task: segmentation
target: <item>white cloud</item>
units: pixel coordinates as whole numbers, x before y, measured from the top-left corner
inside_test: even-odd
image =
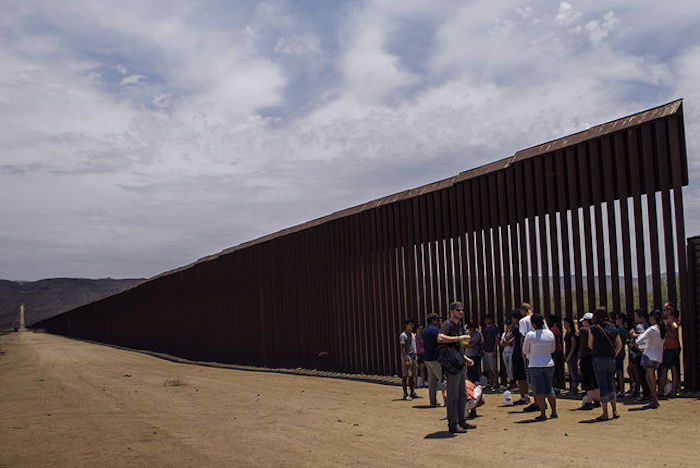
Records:
[[[507,1],[447,2],[349,2],[325,17],[321,11],[295,11],[296,4],[271,1],[240,11],[229,5],[223,11],[203,10],[191,3],[169,3],[166,15],[161,5],[135,2],[118,9],[102,3],[72,4],[59,11],[46,5],[12,10],[0,23],[0,157],[1,277],[33,279],[43,276],[148,276],[249,239],[383,195],[428,182],[511,154],[516,150],[685,95],[689,155],[698,154],[700,36],[688,34],[678,41],[650,53],[649,35],[667,38],[668,24],[693,28],[693,9],[671,13],[667,7],[647,5],[659,24],[618,2],[515,5]],[[37,33],[36,20],[53,33]],[[688,200],[698,199],[697,190],[689,188]],[[691,159],[691,170],[699,171],[697,159]]]
[[[137,84],[143,79],[147,77],[144,75],[134,74],[125,77],[119,82],[120,86]]]

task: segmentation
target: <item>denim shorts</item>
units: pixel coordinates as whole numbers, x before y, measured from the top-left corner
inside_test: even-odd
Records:
[[[645,356],[644,353],[641,358],[641,366],[646,369],[658,369],[661,363],[660,362],[649,359],[646,354]]]
[[[614,378],[616,364],[614,358],[601,357],[601,358],[594,357],[592,361],[593,368],[600,393],[600,400],[603,402],[615,401]]]
[[[554,365],[549,367],[530,367],[529,370],[531,382],[534,387],[536,396],[542,394],[549,395],[554,393],[552,385],[554,372]]]

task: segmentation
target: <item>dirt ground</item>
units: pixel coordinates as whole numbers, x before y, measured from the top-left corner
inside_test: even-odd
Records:
[[[501,395],[487,395],[487,405],[479,409],[476,430],[448,438],[444,408],[427,408],[427,390],[418,390],[425,398],[409,402],[400,400],[400,387],[336,379],[214,368],[171,362],[148,355],[41,333],[24,332],[0,335],[0,466],[332,466],[337,465],[482,466],[525,465],[542,466],[698,466],[698,421],[700,402],[692,397],[663,401],[659,410],[635,411],[640,405],[622,405],[619,420],[588,424],[600,411],[576,411],[579,401],[559,399],[559,419],[529,424],[533,414],[524,414],[514,407],[502,407]]]

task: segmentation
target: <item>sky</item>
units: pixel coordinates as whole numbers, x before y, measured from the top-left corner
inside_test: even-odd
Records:
[[[700,189],[695,181],[700,173],[700,9],[695,1],[570,1],[566,2],[456,1],[154,1],[0,1],[0,243],[0,278],[29,281],[52,277],[121,278],[150,277],[246,241],[383,196],[429,183],[513,154],[521,149],[683,97],[691,185],[684,189],[687,236],[700,234]]]

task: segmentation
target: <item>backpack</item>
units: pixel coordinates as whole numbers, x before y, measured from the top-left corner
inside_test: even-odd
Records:
[[[458,348],[452,344],[440,344],[437,353],[437,361],[441,364],[443,371],[451,375],[455,375],[462,371],[466,363]]]

